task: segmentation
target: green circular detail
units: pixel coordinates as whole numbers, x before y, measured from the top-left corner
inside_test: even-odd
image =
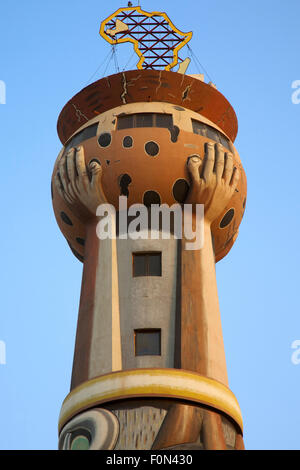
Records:
[[[77,436],[72,442],[71,446],[71,450],[89,450],[90,443],[89,442],[88,438],[84,436]]]

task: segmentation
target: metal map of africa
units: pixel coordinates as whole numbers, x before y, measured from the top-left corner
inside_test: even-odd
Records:
[[[137,65],[137,69],[164,69],[169,71],[179,63],[179,68],[185,70],[190,62],[189,58],[182,60],[178,55],[179,50],[187,44],[192,37],[192,32],[184,33],[177,29],[166,14],[162,12],[145,12],[139,7],[128,7],[126,8],[120,8],[101,23],[100,34],[106,41],[113,45],[127,42],[131,42],[134,46],[134,50],[139,57],[139,61]]]

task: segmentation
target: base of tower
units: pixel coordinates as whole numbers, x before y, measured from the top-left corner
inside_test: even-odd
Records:
[[[134,369],[107,374],[88,381],[75,388],[66,398],[62,406],[59,423],[60,439],[60,449],[82,448],[114,450],[179,449],[199,450],[210,449],[228,449],[243,448],[242,435],[242,418],[238,403],[232,392],[221,383],[193,372],[179,369]]]

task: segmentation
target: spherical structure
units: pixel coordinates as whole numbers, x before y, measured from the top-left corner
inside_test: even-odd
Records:
[[[128,197],[128,206],[138,203],[147,205],[183,203],[187,194],[191,183],[187,165],[188,158],[196,154],[203,159],[207,141],[221,144],[224,152],[233,154],[234,164],[240,171],[240,179],[236,190],[224,211],[212,224],[212,230],[216,261],[224,257],[233,245],[238,233],[238,229],[244,213],[246,197],[246,177],[238,154],[233,144],[237,130],[237,120],[233,109],[226,99],[214,88],[195,78],[169,72],[152,71],[133,71],[104,78],[84,89],[67,104],[60,115],[58,123],[58,132],[64,146],[57,159],[53,175],[57,173],[57,164],[62,155],[71,148],[80,146],[84,148],[86,163],[94,159],[100,162],[103,170],[102,185],[107,201],[118,209],[119,195]],[[52,182],[53,203],[56,219],[74,254],[82,261],[84,254],[85,227],[82,221],[74,216]]]

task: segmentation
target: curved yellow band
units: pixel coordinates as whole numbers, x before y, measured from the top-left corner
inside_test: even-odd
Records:
[[[233,393],[223,384],[214,380],[193,372],[179,369],[135,369],[116,372],[98,377],[83,383],[74,389],[64,400],[59,419],[59,431],[73,416],[86,409],[108,402],[130,398],[147,397],[180,399],[203,404],[216,409],[226,414],[234,420],[243,432],[243,423],[239,405]]]

